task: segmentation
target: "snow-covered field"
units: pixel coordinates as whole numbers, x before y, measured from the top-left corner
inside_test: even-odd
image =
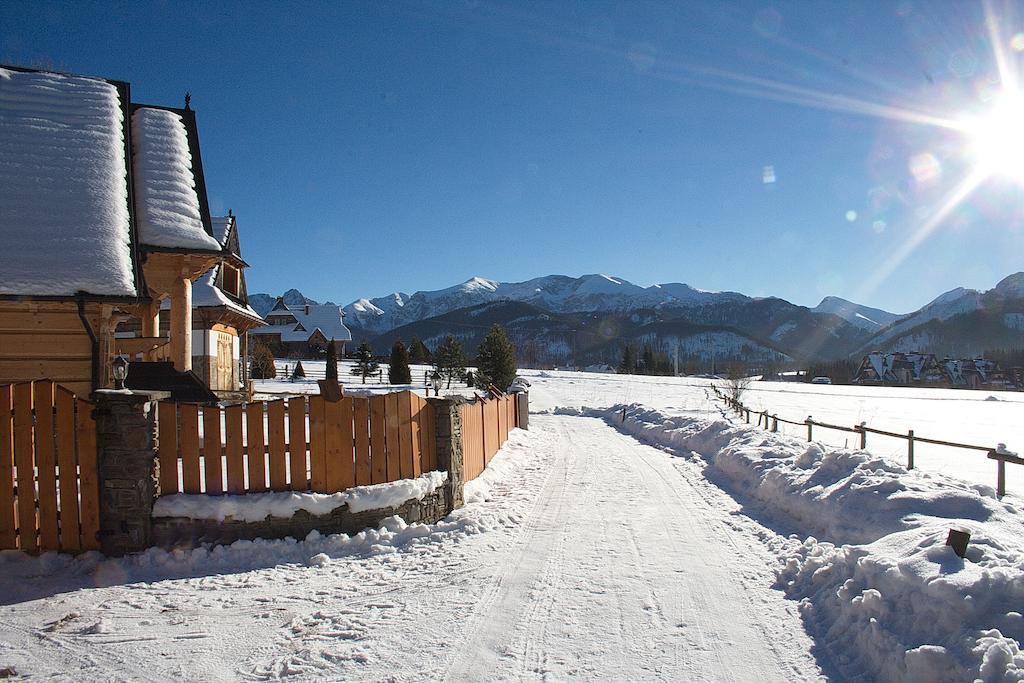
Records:
[[[34,677],[63,679],[342,680],[816,680],[1023,681],[1024,525],[1017,494],[996,501],[988,479],[975,485],[926,466],[909,473],[890,454],[847,450],[745,425],[710,399],[703,380],[530,372],[533,414],[530,432],[516,431],[482,477],[467,486],[467,505],[436,525],[408,525],[396,518],[357,535],[237,543],[228,547],[167,552],[154,550],[129,558],[0,555],[0,665]],[[913,392],[885,399],[950,431],[933,434],[919,424],[911,425],[922,435],[976,441],[998,429],[1013,448],[1012,425],[985,411],[1019,403],[1013,394],[994,402],[960,391],[918,407]],[[798,415],[854,424],[876,397],[845,393],[841,387],[754,386],[782,417],[784,400]],[[973,534],[965,560],[944,544],[950,528]],[[952,422],[961,411],[969,417],[959,432]],[[945,423],[928,411],[944,411]]]
[[[339,381],[349,395],[363,396],[386,393],[408,389],[424,396],[435,394],[428,377],[434,368],[424,365],[410,365],[412,383],[408,385],[393,385],[388,383],[388,367],[382,362],[377,373],[365,378],[351,373],[356,364],[349,360],[340,360],[338,364]],[[268,380],[254,380],[256,400],[267,400],[289,396],[320,393],[317,381],[325,378],[326,362],[322,360],[301,360],[305,377],[292,380],[291,375],[297,360],[274,359],[278,377]],[[452,380],[449,388],[446,379],[440,390],[442,396],[456,394],[471,397],[474,390],[463,383]]]
[[[754,410],[766,410],[788,420],[801,421],[810,416],[819,421],[852,427],[864,421],[871,427],[905,434],[911,428],[916,436],[989,447],[1004,443],[1010,451],[1024,452],[1024,392],[996,392],[910,388],[837,386],[752,381],[742,400]],[[702,404],[704,393],[692,391],[696,387],[706,387],[711,380],[701,379],[523,370],[532,383],[531,405],[534,410],[565,406],[607,407],[613,404],[639,403],[658,409],[688,409]],[[995,487],[997,465],[982,452],[919,443],[915,443],[915,467],[925,472],[939,472]],[[868,448],[872,452],[906,465],[907,441],[868,434]],[[842,447],[859,446],[859,435],[815,427],[813,434],[815,441]],[[1024,467],[1007,465],[1007,491],[1024,494]],[[806,438],[806,427],[779,424],[780,432]]]

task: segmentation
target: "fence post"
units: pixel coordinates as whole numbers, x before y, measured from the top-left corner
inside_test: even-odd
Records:
[[[465,476],[463,443],[462,438],[462,405],[466,403],[465,399],[459,395],[442,398],[426,398],[435,411],[435,432],[437,463],[438,470],[448,471],[448,479],[445,485],[445,504],[447,513],[463,506]]]
[[[776,413],[774,416],[773,414],[772,430],[770,430],[774,433],[778,433],[778,418]]]
[[[997,497],[1002,498],[1005,494],[1005,461],[1001,459],[997,459]],[[995,455],[995,451],[991,451],[989,456]]]
[[[154,399],[168,397],[167,392],[136,392],[112,390],[97,390],[91,397],[95,404],[97,463],[99,496],[99,542],[101,551],[110,557],[144,550],[151,545],[151,515],[157,491],[155,415],[157,405]]]
[[[910,429],[908,432],[908,470],[914,470],[914,430]]]
[[[812,441],[812,428],[813,424],[812,420],[812,416],[808,416],[806,420],[807,428],[807,434],[808,434],[807,438],[808,442]]]
[[[750,412],[749,408],[745,408],[745,420],[748,425],[750,422]]]
[[[858,427],[861,437],[860,444],[860,449],[865,451],[866,447],[866,422],[862,421]]]

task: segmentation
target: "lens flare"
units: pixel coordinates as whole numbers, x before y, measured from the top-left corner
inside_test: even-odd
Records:
[[[1024,184],[1024,96],[1019,92],[1004,92],[998,99],[989,113],[973,120],[969,125],[969,136],[971,152],[976,166],[988,175],[999,175],[1010,178],[1019,183]]]

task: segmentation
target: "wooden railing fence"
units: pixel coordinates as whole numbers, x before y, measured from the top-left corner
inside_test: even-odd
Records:
[[[0,386],[0,549],[19,549],[29,552],[54,551],[74,552],[98,548],[99,502],[96,438],[96,424],[92,414],[94,405],[48,379]]]
[[[333,403],[320,396],[300,397],[219,407],[161,401],[158,408],[158,438],[161,494],[182,493],[215,495],[270,491],[340,492],[352,486],[382,483],[413,477],[437,469],[434,408],[425,400],[410,390],[367,398],[345,397]]]
[[[481,474],[507,440],[510,431],[518,426],[517,394],[503,394],[495,397],[478,397],[474,402],[466,403],[461,406],[462,416],[462,437],[465,477],[466,481],[474,479]]]
[[[1024,465],[1024,459],[999,447],[980,446],[918,436],[912,429],[905,434],[868,427],[865,422],[849,427],[814,420],[811,415],[801,422],[781,418],[776,414],[771,414],[766,408],[760,411],[752,410],[740,401],[724,393],[712,383],[711,387],[717,398],[723,401],[749,424],[752,416],[757,416],[757,426],[762,426],[772,432],[778,432],[778,423],[807,427],[807,441],[813,441],[813,427],[819,427],[831,430],[860,434],[859,447],[866,450],[868,433],[900,439],[907,440],[907,469],[912,470],[915,466],[915,442],[985,452],[988,458],[997,461],[997,496],[1001,498],[1005,495],[1006,483],[1005,467],[1007,463]]]

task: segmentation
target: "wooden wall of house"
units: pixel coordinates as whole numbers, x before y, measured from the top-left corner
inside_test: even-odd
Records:
[[[240,379],[238,375],[238,358],[235,354],[235,341],[238,337],[237,328],[219,323],[205,326],[203,334],[210,334],[211,338],[204,349],[203,345],[193,342],[193,371],[206,382],[212,391],[238,391],[240,387]]]
[[[92,343],[80,317],[77,304],[73,302],[0,302],[0,384],[41,379],[50,379],[80,395],[86,396],[93,390],[92,371]],[[99,343],[99,386],[110,386],[110,359],[113,329],[119,319],[111,304],[87,303],[84,312]]]

